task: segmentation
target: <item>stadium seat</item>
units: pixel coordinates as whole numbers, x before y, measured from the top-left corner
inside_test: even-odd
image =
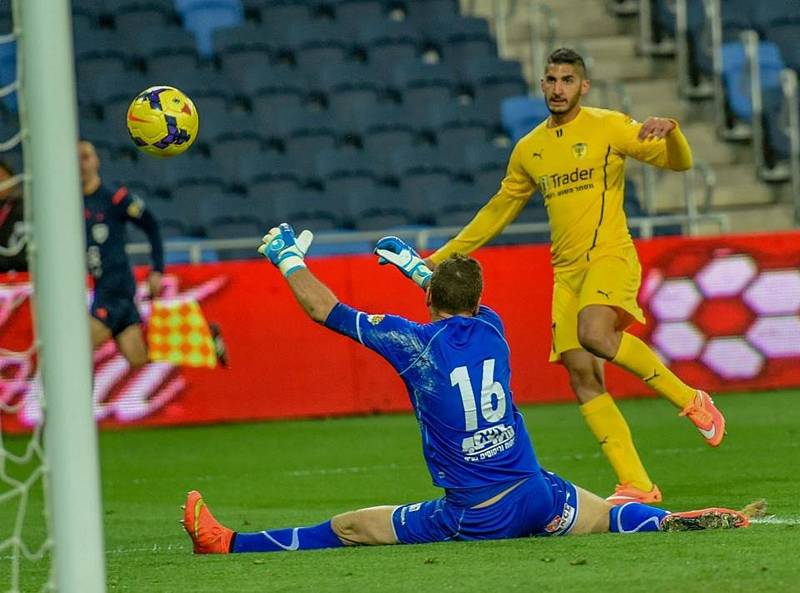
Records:
[[[465,183],[452,183],[447,186],[437,190],[424,192],[425,196],[432,205],[435,224],[439,226],[463,226],[473,218],[476,213],[487,201],[487,197],[473,186]]]
[[[264,29],[258,24],[246,22],[240,25],[215,29],[212,38],[215,53],[219,59],[222,70],[234,73],[245,73],[251,69],[268,64],[275,45],[274,41],[265,35]]]
[[[328,149],[317,154],[315,161],[315,171],[317,176],[321,180],[326,192],[341,195],[346,195],[352,192],[366,192],[375,190],[377,175],[368,153],[352,149]]]
[[[371,110],[353,113],[353,119],[354,125],[361,135],[363,150],[372,157],[373,168],[377,170],[381,176],[389,176],[394,174],[394,168],[392,158],[393,153],[401,148],[410,148],[415,141],[416,133],[412,126],[406,111],[402,105],[382,104]]]
[[[300,70],[315,75],[321,70],[332,64],[342,63],[349,53],[352,45],[353,35],[347,28],[337,23],[319,22],[293,24],[288,30],[287,40],[294,56],[295,63]]]
[[[280,125],[285,131],[285,144],[287,153],[294,159],[310,170],[313,166],[316,154],[328,148],[334,148],[337,137],[337,125],[329,113],[317,113],[306,111],[293,112],[287,112],[281,119]]]
[[[101,106],[107,102],[123,98],[130,101],[139,93],[150,86],[152,81],[141,72],[124,70],[105,72],[95,80],[81,81],[79,95]]]
[[[94,30],[86,33],[75,39],[75,57],[77,64],[78,77],[82,80],[92,80],[105,72],[124,69],[131,58],[128,52],[120,46],[119,39],[112,31],[104,30]]]
[[[782,58],[786,65],[800,73],[800,24],[794,24],[786,24],[773,26],[768,32],[767,36],[769,40],[774,42],[779,47]]]
[[[346,215],[356,230],[364,231],[388,229],[410,225],[416,222],[411,209],[407,207],[406,197],[396,189],[383,186],[377,189],[352,191],[345,193],[340,201],[344,203]]]
[[[769,33],[772,28],[788,25],[800,25],[800,12],[797,6],[792,4],[778,1],[764,1],[755,3],[754,10],[754,18],[755,24],[762,37],[769,37]]]
[[[149,203],[149,198],[154,194],[156,189],[151,183],[146,170],[137,162],[126,159],[111,159],[104,156],[101,159],[101,164],[100,173],[103,181],[116,185],[125,185],[131,192],[141,194],[145,201]],[[103,150],[101,143],[101,152]]]
[[[487,21],[481,18],[473,17],[453,17],[445,19],[432,20],[424,26],[426,37],[436,44],[442,51],[445,61],[458,65],[479,58],[497,57],[497,48],[494,40],[491,35]]]
[[[499,189],[500,183],[505,175],[510,155],[510,149],[505,147],[501,148],[483,142],[483,144],[467,145],[464,150],[464,162],[474,181],[474,185],[485,195],[487,199]]]
[[[159,77],[171,75],[178,72],[195,69],[198,65],[198,55],[195,40],[191,33],[176,28],[170,30],[169,35],[159,35],[147,36],[139,39],[136,45],[137,53],[145,61],[148,74]]]
[[[332,4],[334,8],[336,20],[343,23],[350,23],[354,24],[359,22],[376,20],[382,18],[384,14],[384,3],[380,0],[332,0]]]
[[[459,13],[459,9],[458,0],[403,0],[407,10],[407,18],[416,23],[421,24],[427,23],[433,20],[456,17]]]
[[[752,117],[752,107],[750,91],[749,75],[744,47],[740,42],[731,42],[723,44],[722,55],[723,62],[722,73],[727,102],[734,116],[744,121],[749,121]],[[780,72],[784,67],[778,46],[771,42],[760,42],[758,50],[760,67],[761,83],[763,89],[775,88],[780,86]]]
[[[764,131],[765,153],[767,167],[774,167],[778,162],[788,159],[790,155],[790,141],[787,133],[789,112],[785,104],[782,89],[778,88],[765,90],[763,98],[763,108],[765,124]]]
[[[14,82],[17,78],[17,64],[16,41],[5,43],[0,44],[0,86],[5,86]],[[4,107],[14,114],[17,110],[17,93],[14,92],[2,98],[2,103]]]
[[[166,11],[155,5],[134,4],[124,6],[113,13],[115,30],[130,39],[135,39],[137,35],[148,35],[160,29],[174,24],[172,11]]]
[[[453,102],[431,107],[431,119],[435,132],[438,146],[448,155],[461,154],[464,146],[481,143],[488,142],[491,122],[486,120],[482,111],[473,104],[464,105]]]
[[[397,88],[401,91],[403,103],[415,110],[427,110],[431,105],[448,103],[454,98],[457,81],[456,73],[448,66],[443,64],[426,64],[413,60],[397,64],[394,69],[394,81]]]
[[[251,216],[243,216],[241,217],[227,217],[211,221],[205,230],[209,239],[252,239],[255,247],[228,249],[218,249],[218,255],[220,260],[228,261],[232,260],[253,259],[261,257],[256,250],[264,231],[261,221]]]
[[[434,148],[412,147],[397,150],[393,156],[394,169],[400,179],[403,191],[407,194],[441,191],[453,182],[455,172],[451,166],[450,159]]]
[[[358,26],[358,38],[367,53],[369,62],[383,68],[390,68],[397,63],[414,59],[418,56],[419,48],[422,44],[422,35],[413,25],[407,22],[401,22],[381,19],[380,20],[361,22]]]
[[[528,85],[524,78],[520,63],[516,61],[504,60],[497,58],[482,58],[467,62],[462,67],[460,72],[464,82],[472,87],[476,100],[481,100],[500,103],[505,97],[528,94]]]
[[[244,19],[243,9],[240,0],[176,0],[176,7],[182,18],[183,26],[195,35],[198,53],[205,58],[210,58],[214,55],[213,38],[213,32],[218,28],[234,26],[242,23]]]
[[[319,73],[319,88],[326,94],[329,108],[341,118],[349,118],[352,114],[371,110],[377,105],[383,89],[382,78],[378,72],[366,65],[351,63],[329,64]]]
[[[192,186],[197,193],[205,191],[214,192],[223,191],[228,182],[221,175],[211,160],[199,153],[191,151],[179,158],[167,160],[147,159],[144,162],[152,177],[160,183],[161,187],[170,191],[185,190]]]
[[[500,110],[503,127],[509,135],[514,143],[533,129],[549,116],[549,111],[543,98],[522,95],[508,97],[502,100]]]
[[[750,29],[754,29],[756,25],[756,20],[754,12],[755,3],[750,0],[724,0],[721,4],[721,9],[720,13],[722,29],[723,43],[738,41],[742,32]]]
[[[254,14],[257,14],[261,22],[266,23],[280,23],[283,27],[287,27],[291,24],[310,20],[311,16],[309,3],[304,0],[245,0],[246,8]]]
[[[328,195],[321,192],[305,190],[300,192],[282,192],[273,194],[273,213],[275,220],[284,221],[291,221],[295,228],[309,229],[313,232],[340,228],[342,221],[342,204],[337,201],[332,201]]]

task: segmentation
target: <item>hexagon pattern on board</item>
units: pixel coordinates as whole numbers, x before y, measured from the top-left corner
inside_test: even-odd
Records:
[[[759,270],[757,261],[748,254],[726,252],[716,255],[709,253],[709,261],[702,266],[693,277],[664,277],[659,270],[650,270],[657,275],[641,295],[656,321],[649,341],[660,355],[669,361],[699,361],[723,379],[752,379],[761,372],[768,359],[800,357],[800,268]],[[749,314],[730,319],[721,319],[714,325],[715,314],[732,315],[740,311]]]

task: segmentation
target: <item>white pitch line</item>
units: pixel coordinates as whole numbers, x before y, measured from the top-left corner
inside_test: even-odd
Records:
[[[800,525],[800,518],[794,517],[787,517],[769,516],[764,517],[751,519],[751,523],[757,524],[778,525]]]

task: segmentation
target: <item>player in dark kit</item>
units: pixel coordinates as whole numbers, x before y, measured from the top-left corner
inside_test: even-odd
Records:
[[[99,172],[100,161],[93,145],[87,141],[80,141],[79,156],[85,219],[88,269],[94,281],[95,294],[91,309],[90,325],[93,348],[97,348],[110,337],[114,339],[120,352],[134,369],[148,363],[148,352],[141,325],[141,320],[134,300],[136,284],[125,249],[126,239],[126,223],[131,222],[143,230],[147,236],[151,247],[152,268],[147,279],[151,297],[157,297],[160,291],[164,266],[163,245],[157,221],[141,199],[131,193],[124,187],[113,188],[103,184]]]

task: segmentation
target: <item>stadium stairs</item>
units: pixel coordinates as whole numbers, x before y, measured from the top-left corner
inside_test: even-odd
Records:
[[[792,214],[787,187],[762,183],[755,177],[752,150],[749,144],[732,144],[719,139],[715,132],[711,102],[690,102],[679,97],[676,76],[677,69],[674,57],[654,58],[637,55],[638,21],[637,16],[621,17],[611,14],[606,0],[548,0],[544,2],[558,22],[554,47],[567,46],[575,48],[589,60],[592,80],[601,81],[617,81],[623,84],[631,100],[631,115],[642,121],[649,115],[674,117],[679,120],[693,148],[695,159],[709,164],[713,171],[715,182],[711,209],[729,214],[733,232],[792,229]],[[516,2],[522,13],[507,19],[506,45],[500,50],[503,57],[522,61],[527,79],[537,86],[542,67],[531,63],[529,22],[524,13],[525,2]],[[658,171],[656,175],[655,213],[685,212],[682,176]],[[492,4],[497,0],[462,0],[462,5],[491,20],[498,8]],[[619,105],[603,105],[599,94],[590,95],[587,104],[619,108]],[[634,168],[641,166],[630,160],[628,172],[638,179]],[[701,228],[700,233],[717,232],[715,227]]]

